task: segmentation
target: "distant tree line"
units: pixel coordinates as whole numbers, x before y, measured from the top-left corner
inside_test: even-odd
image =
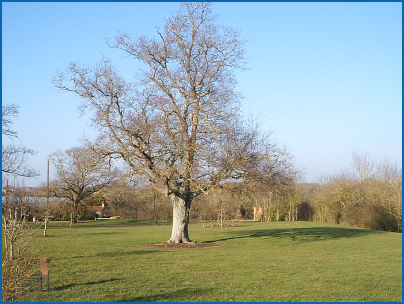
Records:
[[[402,232],[402,169],[398,165],[391,162],[387,159],[379,163],[374,163],[367,154],[354,153],[352,165],[353,171],[344,171],[338,174],[322,178],[320,183],[311,185],[306,187],[305,196],[305,200],[312,209],[312,214],[309,220],[339,224],[370,229]]]
[[[202,222],[204,226],[222,226],[240,220],[279,221],[313,221],[337,224],[376,230],[402,232],[402,172],[399,166],[386,160],[380,163],[373,163],[367,154],[353,153],[352,171],[347,170],[331,176],[323,176],[318,183],[301,183],[296,180],[290,179],[277,184],[272,182],[262,183],[233,182],[210,190],[206,195],[197,197],[190,211],[190,220],[197,220]],[[103,216],[109,217],[113,216],[128,219],[154,219],[158,224],[158,220],[167,219],[172,220],[172,201],[146,183],[129,181],[124,175],[112,182],[103,189],[93,193],[81,202],[77,209],[77,220],[95,219],[98,215],[93,212],[86,210],[86,206],[96,206],[105,205]],[[66,201],[53,204],[47,208],[53,214],[53,220],[71,220],[71,204]],[[44,188],[36,190],[34,196],[43,196]],[[41,213],[41,207],[30,208],[33,212]],[[254,215],[254,208],[258,214]]]

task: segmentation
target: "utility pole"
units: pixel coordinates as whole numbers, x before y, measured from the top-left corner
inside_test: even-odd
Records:
[[[50,190],[49,181],[49,160],[48,158],[47,167],[47,203],[45,211],[45,222],[44,233],[44,237],[46,237],[47,223],[49,218],[49,214],[48,210],[49,206],[49,194]]]
[[[47,167],[47,206],[46,206],[47,208],[46,209],[50,208],[49,207],[49,194],[50,190],[49,177],[49,160],[48,158]]]

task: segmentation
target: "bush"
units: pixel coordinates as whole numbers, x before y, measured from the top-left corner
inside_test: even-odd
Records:
[[[40,227],[36,224],[27,222],[29,218],[29,199],[23,195],[7,195],[3,201],[2,212],[2,300],[6,302],[15,301],[24,293],[24,286],[32,274],[32,271],[30,266],[32,257],[36,249],[33,243],[32,235],[34,230]],[[14,193],[19,194],[16,190]]]
[[[31,280],[31,276],[35,273],[31,265],[31,259],[21,259],[9,260],[3,258],[2,263],[2,302],[12,302],[17,301],[20,296],[27,292],[27,282]]]

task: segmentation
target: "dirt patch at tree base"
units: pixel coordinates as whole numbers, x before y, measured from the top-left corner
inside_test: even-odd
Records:
[[[215,242],[209,243],[200,242],[180,243],[174,243],[164,242],[162,243],[157,243],[143,244],[139,244],[137,245],[141,247],[162,248],[201,248],[216,247],[224,245],[224,243],[213,243]]]

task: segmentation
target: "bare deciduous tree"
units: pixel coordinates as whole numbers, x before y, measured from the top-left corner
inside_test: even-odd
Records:
[[[352,155],[352,161],[351,165],[354,169],[359,178],[359,182],[364,182],[367,178],[371,178],[373,173],[374,165],[373,160],[372,162],[369,156],[369,155],[365,153],[361,153],[357,151],[354,151]]]
[[[33,240],[33,232],[40,227],[29,223],[28,225],[28,221],[32,212],[32,203],[31,199],[24,190],[24,188],[15,185],[10,187],[8,183],[3,186],[2,219],[2,300],[6,302],[16,301],[25,291],[24,285],[29,281],[33,271],[30,264],[33,260],[33,256],[39,248]]]
[[[39,175],[37,171],[27,165],[27,160],[29,155],[34,155],[35,153],[34,151],[23,146],[17,146],[10,144],[2,148],[2,173],[9,174],[24,177],[33,177]]]
[[[10,104],[12,105],[3,105],[2,108],[2,135],[8,136],[10,138],[17,138],[17,132],[11,130],[10,126],[12,123],[12,117],[17,117],[18,115],[18,110],[19,106],[15,104]]]
[[[12,176],[31,177],[39,175],[37,171],[27,166],[27,157],[36,153],[34,151],[23,146],[15,146],[13,143],[6,146],[2,146],[2,165],[3,181],[2,190],[3,194],[2,209],[2,234],[3,238],[2,255],[2,297],[3,301],[16,301],[17,297],[21,295],[23,291],[23,286],[28,279],[32,272],[29,266],[35,246],[31,240],[32,231],[32,227],[27,224],[28,217],[27,210],[31,204],[28,201],[28,196],[23,192],[22,187],[9,187],[9,183],[8,177]],[[12,140],[17,139],[17,132],[11,130],[12,118],[18,116],[18,106],[14,104],[2,106],[2,134]]]
[[[106,159],[101,157],[91,149],[84,146],[70,148],[64,152],[60,151],[53,153],[50,157],[56,171],[56,179],[51,182],[51,190],[54,196],[58,197],[65,198],[71,202],[71,223],[76,220],[76,214],[77,208],[82,201],[90,196],[94,193],[102,189],[112,182],[116,177],[116,173],[111,167],[110,162]]]
[[[10,144],[6,146],[2,146],[2,170],[3,174],[9,174],[24,177],[33,177],[39,175],[37,171],[27,165],[27,158],[29,155],[33,155],[36,153],[34,151],[23,146],[15,146],[14,144]],[[14,104],[9,105],[2,105],[2,134],[12,139],[17,139],[17,132],[11,130],[10,126],[12,123],[12,117],[18,116],[18,106]]]
[[[387,158],[376,167],[376,177],[379,182],[376,186],[372,187],[373,196],[378,196],[381,198],[376,200],[386,211],[396,219],[397,225],[397,231],[400,232],[402,231],[402,171],[401,167],[397,164],[390,162]]]
[[[170,242],[176,243],[189,242],[188,225],[191,202],[195,197],[232,178],[244,180],[249,172],[251,178],[262,162],[271,170],[274,179],[282,170],[273,151],[276,146],[268,143],[269,136],[262,136],[256,126],[247,125],[242,121],[239,109],[240,96],[235,90],[236,81],[234,71],[244,65],[244,47],[237,31],[217,24],[209,3],[182,3],[178,12],[167,19],[163,29],[157,32],[157,37],[151,39],[146,37],[132,38],[129,34],[121,33],[108,45],[122,50],[144,65],[136,84],[126,82],[106,59],[95,67],[82,67],[72,63],[65,73],[59,73],[52,82],[60,89],[77,93],[82,98],[84,107],[89,107],[95,110],[94,122],[102,132],[97,149],[105,154],[122,158],[134,172],[143,176],[159,191],[171,199],[173,207],[173,224]]]

